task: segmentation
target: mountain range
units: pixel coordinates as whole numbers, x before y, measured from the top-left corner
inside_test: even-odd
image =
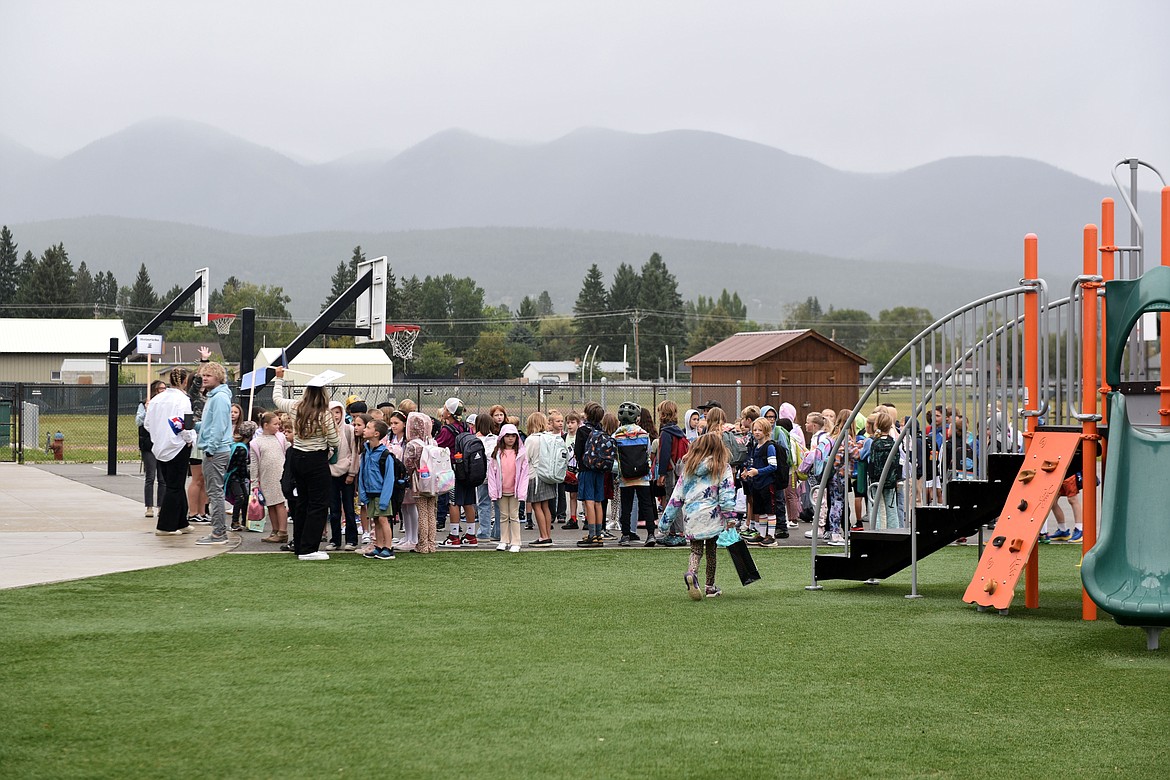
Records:
[[[894,289],[917,289],[933,275],[941,288],[1019,277],[1024,234],[1039,234],[1042,272],[1061,290],[1080,268],[1081,225],[1098,220],[1100,198],[1117,194],[1102,185],[1034,160],[1002,157],[952,157],[898,173],[868,174],[846,172],[767,146],[714,133],[682,130],[644,135],[586,128],[549,142],[528,145],[499,142],[459,130],[445,131],[397,154],[352,155],[330,163],[310,165],[207,125],[172,118],[141,122],[57,160],[0,138],[0,222],[16,227],[38,252],[46,240],[101,254],[120,279],[130,256],[172,257],[184,267],[200,261],[186,249],[234,259],[239,275],[313,276],[303,288],[319,291],[329,278],[312,261],[333,267],[356,243],[376,254],[399,252],[407,262],[427,262],[421,273],[457,273],[464,267],[483,277],[486,257],[505,262],[487,271],[513,280],[481,280],[488,293],[514,288],[516,278],[571,302],[589,261],[610,269],[623,261],[639,266],[652,251],[661,251],[684,285],[704,292],[728,287],[764,300],[796,301],[798,291],[843,280],[862,292],[879,273],[903,273]],[[788,266],[781,259],[814,256],[821,260]],[[1156,230],[1150,230],[1148,256],[1157,257]],[[1119,203],[1119,236],[1127,232],[1123,205]],[[841,258],[828,279],[824,258]],[[765,294],[751,280],[776,280]],[[843,305],[849,294],[818,296]],[[958,290],[964,301],[983,288]],[[1142,192],[1140,202],[1151,206],[1155,195]],[[695,272],[681,268],[694,257]]]

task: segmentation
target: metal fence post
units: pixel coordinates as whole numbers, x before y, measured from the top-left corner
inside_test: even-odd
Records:
[[[740,412],[743,408],[742,397],[742,380],[736,379],[736,403],[735,416],[738,417]]]

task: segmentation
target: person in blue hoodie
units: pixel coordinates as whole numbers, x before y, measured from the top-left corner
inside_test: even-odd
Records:
[[[393,459],[389,457],[389,451],[382,442],[389,430],[389,426],[383,420],[372,420],[365,425],[358,480],[359,500],[366,506],[370,520],[375,524],[374,545],[372,550],[364,554],[367,558],[392,561],[395,557],[392,546],[392,529],[393,511],[391,502],[395,477]]]
[[[224,480],[233,441],[233,428],[231,420],[232,393],[226,384],[226,371],[220,363],[209,362],[201,365],[200,374],[206,397],[201,419],[196,425],[198,436],[197,445],[203,454],[203,473],[208,496],[211,521],[211,534],[196,541],[198,545],[218,545],[228,543],[225,503]]]

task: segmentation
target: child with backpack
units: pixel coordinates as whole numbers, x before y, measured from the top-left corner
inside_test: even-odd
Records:
[[[476,533],[476,489],[486,478],[487,459],[483,443],[463,422],[464,406],[459,398],[449,398],[440,409],[441,428],[436,437],[437,445],[448,449],[455,475],[454,507],[451,511],[451,526],[441,546],[448,547],[473,546],[478,544]],[[460,534],[460,511],[463,518],[466,533]]]
[[[521,446],[518,429],[513,424],[504,424],[501,428],[489,458],[487,481],[488,491],[492,501],[499,507],[501,519],[501,539],[496,551],[520,552],[521,538],[519,515],[519,502],[526,500],[530,473],[526,446]]]
[[[590,541],[590,546],[603,546],[603,503],[605,499],[604,475],[612,469],[616,452],[612,437],[605,433],[601,426],[604,408],[596,402],[591,401],[583,408],[585,421],[577,430],[574,443],[574,455],[578,464],[578,498],[585,506],[586,536]]]
[[[417,477],[424,447],[435,442],[429,437],[432,429],[430,417],[420,412],[415,411],[408,414],[406,425],[406,442],[403,460],[408,480]],[[419,532],[416,553],[429,554],[437,552],[436,535],[438,495],[415,491],[415,503],[418,513]]]
[[[527,471],[529,480],[525,494],[526,507],[534,516],[538,537],[529,545],[535,547],[551,546],[552,513],[549,506],[550,501],[555,500],[557,488],[556,476],[560,466],[567,463],[567,448],[557,436],[546,431],[548,418],[541,412],[533,412],[526,420],[526,441]],[[563,479],[564,472],[560,470],[560,478]]]
[[[229,459],[224,478],[224,491],[226,500],[233,505],[233,509],[230,529],[235,532],[244,532],[247,506],[250,495],[250,467],[249,444],[256,431],[255,422],[247,421],[237,427],[233,437],[233,443],[229,453]]]
[[[391,522],[393,515],[392,502],[395,477],[393,459],[381,440],[389,431],[389,426],[382,420],[374,419],[365,426],[358,480],[358,491],[361,501],[366,504],[368,513],[374,526],[374,549],[364,554],[368,558],[382,560],[393,560],[395,556],[393,551]]]
[[[659,422],[658,473],[657,482],[667,496],[672,495],[677,477],[677,469],[689,447],[685,432],[678,426],[678,406],[670,399],[660,402],[657,409]],[[683,534],[683,521],[679,517],[662,543],[667,546],[681,546],[686,543]]]
[[[887,410],[882,408],[875,413],[873,422],[875,434],[868,444],[868,457],[865,470],[868,496],[870,501],[874,506],[874,530],[895,529],[903,527],[897,511],[896,500],[897,484],[901,473],[900,454],[895,447],[892,433],[893,419]],[[891,461],[885,481],[879,480],[886,465],[887,460]]]
[[[707,433],[697,438],[679,466],[679,476],[660,522],[660,528],[664,531],[680,523],[690,544],[691,552],[684,582],[691,599],[698,600],[720,596],[722,591],[716,586],[716,539],[725,529],[735,525],[735,489],[732,471],[727,462],[727,451],[719,434]],[[705,588],[700,589],[697,575],[698,567],[704,555],[706,556]]]
[[[639,404],[627,401],[619,405],[617,416],[620,425],[613,434],[616,448],[621,480],[620,533],[619,546],[627,546],[639,538],[631,522],[633,504],[636,498],[639,508],[639,516],[645,518],[655,517],[654,502],[650,490],[648,475],[650,471],[650,440],[648,432],[638,424],[642,410]],[[647,538],[653,540],[652,527]]]

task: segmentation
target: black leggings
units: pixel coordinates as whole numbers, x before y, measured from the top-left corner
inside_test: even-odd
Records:
[[[294,527],[294,550],[299,556],[319,551],[322,534],[328,519],[329,497],[331,486],[331,475],[329,470],[328,455],[325,450],[302,451],[294,449],[289,450],[288,462],[299,500]]]
[[[165,487],[159,506],[156,528],[163,531],[175,531],[188,526],[188,504],[186,490],[186,482],[189,465],[190,446],[186,446],[169,461],[157,461],[158,473]]]

